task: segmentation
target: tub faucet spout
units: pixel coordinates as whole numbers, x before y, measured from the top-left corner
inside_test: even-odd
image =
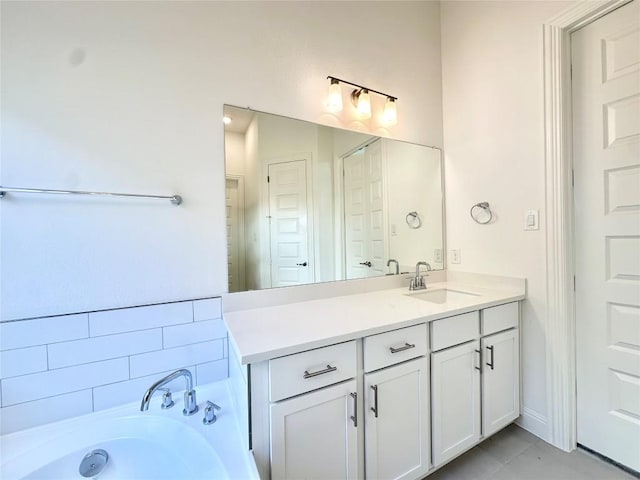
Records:
[[[186,391],[184,395],[184,403],[183,416],[191,415],[197,412],[198,408],[196,400],[196,393],[193,387],[193,381],[191,372],[186,369],[181,369],[173,372],[157,381],[149,387],[143,396],[141,403],[140,410],[144,411],[148,410],[149,404],[153,394],[163,386],[173,380],[181,376],[185,377]]]

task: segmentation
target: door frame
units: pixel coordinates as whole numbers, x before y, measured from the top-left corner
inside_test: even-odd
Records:
[[[245,231],[245,175],[226,174],[225,177],[225,184],[227,179],[228,180],[236,181],[238,186],[238,194],[241,200],[241,208],[239,208],[238,221],[239,250],[238,267],[241,272],[242,278],[241,285],[239,285],[240,291],[244,291],[246,288],[246,254]]]
[[[546,336],[546,370],[548,425],[548,439],[553,445],[566,451],[573,451],[577,446],[576,364],[576,332],[574,280],[575,269],[573,253],[574,239],[573,217],[574,213],[572,177],[573,165],[572,152],[571,53],[570,34],[575,31],[633,0],[606,0],[595,2],[579,1],[543,24],[545,175],[547,301]]]

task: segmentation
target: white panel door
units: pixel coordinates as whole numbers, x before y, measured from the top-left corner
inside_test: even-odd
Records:
[[[579,443],[640,472],[640,24],[640,4],[635,0],[572,34],[574,167],[577,368],[577,437]]]
[[[435,467],[458,455],[477,443],[480,437],[481,420],[480,413],[480,358],[479,342],[477,340],[431,354],[432,438],[432,459]]]
[[[364,147],[343,159],[344,176],[345,214],[345,252],[346,278],[351,279],[382,275],[386,274],[386,261],[388,254],[385,200],[384,193],[384,163],[380,141],[378,140]]]
[[[519,352],[519,335],[517,329],[512,329],[480,339],[483,355],[482,378],[482,433],[486,437],[496,432],[514,421],[520,415]]]
[[[309,283],[311,279],[308,224],[306,163],[304,160],[271,164],[268,169],[270,231],[271,287],[288,286]]]
[[[227,231],[228,267],[228,284],[229,292],[245,291],[244,264],[244,213],[244,198],[239,178],[226,178],[226,209]]]
[[[429,410],[428,387],[428,363],[426,358],[421,358],[365,375],[365,454],[367,479],[411,479],[420,478],[426,474],[429,467]]]
[[[355,413],[355,401],[351,394],[356,392],[356,381],[352,380],[347,382],[272,404],[270,408],[271,436],[271,480],[287,479],[326,480],[354,479],[358,478],[357,428],[351,418]]]

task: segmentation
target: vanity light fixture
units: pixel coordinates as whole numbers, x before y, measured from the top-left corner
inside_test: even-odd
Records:
[[[384,124],[388,126],[397,124],[397,112],[396,103],[397,97],[356,84],[336,77],[329,76],[326,78],[330,80],[329,97],[327,105],[330,111],[336,113],[341,111],[343,107],[340,83],[347,84],[356,87],[351,93],[351,99],[353,104],[356,108],[358,115],[361,119],[366,119],[370,118],[372,114],[370,93],[374,93],[386,97],[386,101],[382,118]]]

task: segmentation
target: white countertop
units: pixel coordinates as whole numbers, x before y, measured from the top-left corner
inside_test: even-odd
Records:
[[[407,288],[396,288],[274,306],[227,312],[224,317],[228,329],[231,346],[242,364],[248,364],[379,333],[509,302],[525,299],[525,285],[523,280],[509,287],[504,285],[490,286],[480,283],[470,284],[449,281],[429,284],[427,290],[409,292]],[[411,297],[411,295],[444,288],[477,294],[466,298],[439,304]]]

